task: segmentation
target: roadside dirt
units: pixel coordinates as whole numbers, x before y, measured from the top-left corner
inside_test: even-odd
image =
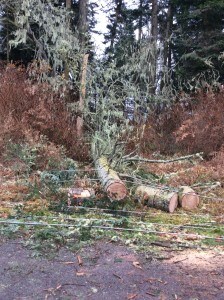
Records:
[[[18,239],[5,240],[0,236],[0,299],[15,300],[47,299],[52,300],[62,299],[67,300],[71,299],[112,300],[132,299],[137,300],[149,299],[172,300],[224,300],[224,249],[218,249],[202,251],[194,250],[187,250],[179,252],[164,250],[163,255],[166,259],[160,260],[154,258],[147,249],[148,255],[137,253],[128,247],[113,243],[102,241],[84,248],[78,252],[74,253],[62,247],[53,259],[49,259],[42,257],[34,257],[34,252],[24,247],[22,240]]]

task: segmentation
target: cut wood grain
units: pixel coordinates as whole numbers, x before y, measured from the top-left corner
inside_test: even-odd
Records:
[[[96,160],[96,168],[99,179],[104,190],[107,194],[110,199],[113,200],[118,200],[118,201],[122,200],[126,197],[128,193],[125,185],[119,177],[117,173],[112,169],[110,167],[108,163],[107,158],[103,156]]]
[[[188,210],[193,210],[198,207],[198,206],[200,202],[199,197],[197,194],[191,187],[187,186],[182,186],[180,187],[179,196],[179,203],[182,208]]]

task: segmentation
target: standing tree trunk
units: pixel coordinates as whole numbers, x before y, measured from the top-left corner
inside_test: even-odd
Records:
[[[84,103],[86,95],[86,76],[87,72],[88,58],[89,54],[88,53],[84,55],[82,64],[81,81],[80,93],[79,102],[79,114],[80,114],[77,118],[77,128],[76,126],[77,132],[77,136],[81,138],[83,134],[83,127],[84,123],[82,115],[82,113],[84,109]]]
[[[79,0],[79,13],[78,26],[78,30],[80,46],[85,49],[87,41],[87,37],[88,21],[87,17],[88,15],[88,0]]]
[[[88,54],[86,53],[87,37],[88,22],[87,18],[88,14],[88,0],[79,0],[79,10],[78,31],[79,36],[78,34],[81,50],[84,52],[83,57],[82,64],[80,70],[80,80],[81,88],[80,86],[79,105],[79,115],[77,118],[77,125],[76,123],[77,134],[79,138],[82,138],[83,134],[83,125],[84,123],[82,113],[83,113],[85,96],[86,94],[86,87],[85,89],[86,81],[86,75],[88,59]]]
[[[157,46],[158,28],[158,5],[157,0],[152,0],[152,10],[151,29],[151,41],[154,49],[153,50],[154,55],[152,63],[152,67],[151,86],[151,93],[153,93],[154,94],[156,90],[156,86],[157,70]]]
[[[69,80],[69,68],[68,63],[65,59],[65,64],[64,69],[65,79],[68,80]],[[66,0],[66,8],[67,10],[71,10],[72,4],[72,0]]]
[[[169,1],[169,3],[167,13],[167,18],[165,35],[164,40],[163,62],[163,67],[161,83],[160,88],[161,92],[166,82],[167,81],[170,79],[168,77],[166,81],[166,79],[165,77],[166,69],[170,70],[171,66],[171,50],[170,43],[169,39],[171,35],[173,22],[173,7],[171,1]],[[166,83],[169,84],[169,82]]]
[[[7,50],[6,48],[7,54],[6,52],[7,56],[7,65],[10,61],[10,50],[9,39],[10,41],[9,36],[9,10],[7,6],[6,11],[6,19],[7,19],[6,23],[7,21],[6,26],[6,44]]]
[[[118,24],[120,20],[121,16],[121,12],[122,4],[123,0],[115,0],[115,18],[111,29],[111,33],[110,50],[111,54],[113,51],[115,39],[116,37]]]
[[[143,18],[143,0],[140,0],[139,5],[139,12],[140,12],[139,16],[138,29],[138,41],[140,42],[142,38],[142,34]]]
[[[67,9],[71,9],[72,5],[72,0],[66,0],[66,7]]]

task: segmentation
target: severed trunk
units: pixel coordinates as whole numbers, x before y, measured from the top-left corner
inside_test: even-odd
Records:
[[[89,54],[85,54],[83,58],[82,68],[81,79],[81,84],[79,102],[79,114],[80,114],[77,118],[77,122],[76,127],[77,131],[77,135],[80,139],[83,135],[83,123],[84,123],[82,115],[84,109],[84,105],[86,94],[86,79],[88,60]]]
[[[121,180],[115,171],[111,169],[108,163],[107,158],[103,156],[96,160],[96,163],[95,163],[98,176],[105,192],[106,192],[108,196],[111,200],[115,200],[119,201],[124,199],[127,195],[128,193],[125,185]]]
[[[179,203],[182,208],[188,210],[192,210],[196,208],[199,204],[200,200],[199,201],[199,197],[197,194],[191,187],[187,186],[182,186],[181,188],[180,186],[179,199]]]
[[[142,204],[147,203],[148,206],[166,211],[172,213],[173,213],[176,208],[178,204],[178,193],[164,190],[157,188],[150,187],[148,186],[141,185],[139,186],[138,186],[135,193],[135,197],[139,202],[144,203]]]

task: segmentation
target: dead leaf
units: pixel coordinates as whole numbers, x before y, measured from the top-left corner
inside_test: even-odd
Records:
[[[142,269],[142,267],[141,267],[139,262],[135,261],[137,262],[133,262],[133,266],[137,268]]]

